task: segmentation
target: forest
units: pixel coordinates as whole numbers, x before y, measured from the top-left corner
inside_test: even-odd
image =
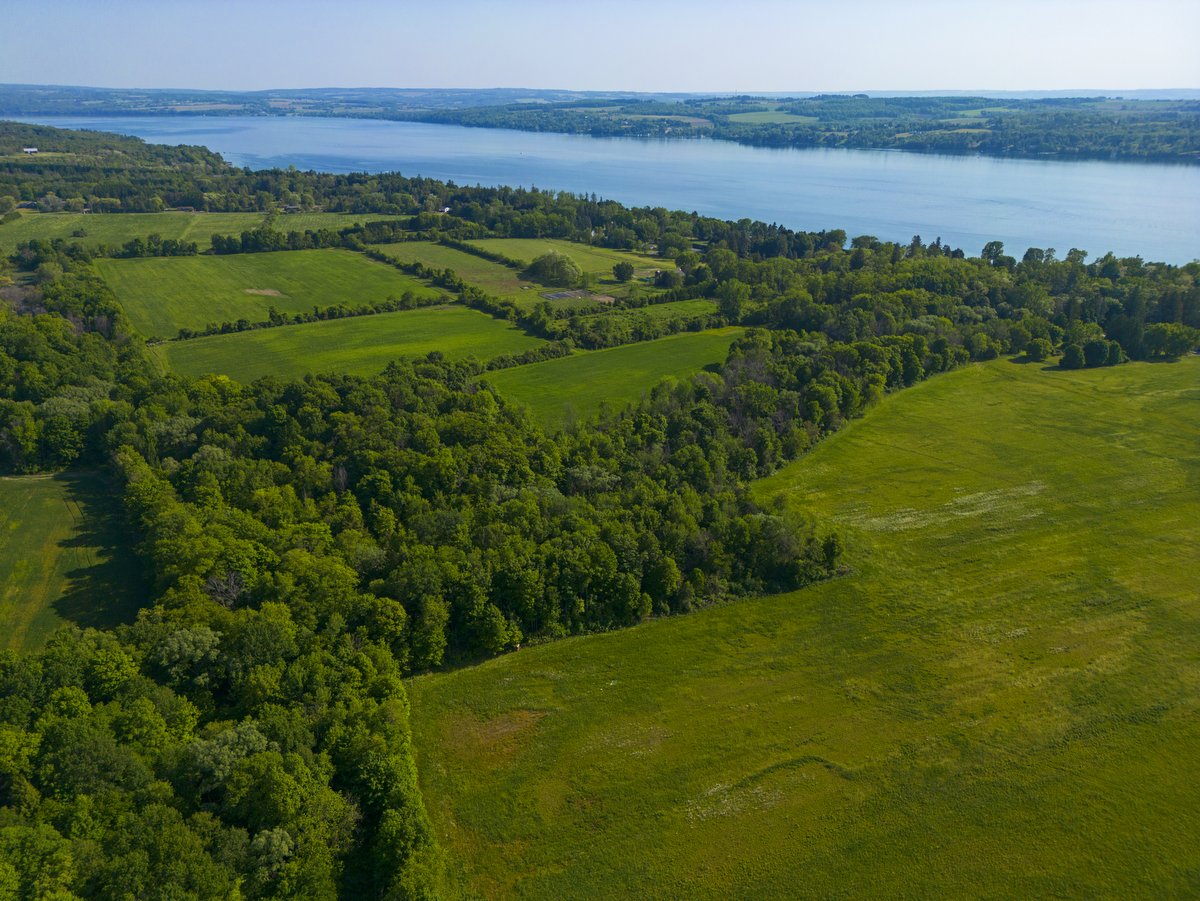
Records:
[[[0,158],[0,213],[43,216],[59,210],[262,212],[262,225],[197,246],[143,236],[109,247],[62,238],[22,240],[0,265],[0,473],[10,476],[88,469],[116,479],[129,535],[146,577],[144,604],[134,619],[110,630],[65,625],[41,647],[0,653],[0,896],[19,898],[432,898],[441,895],[446,864],[418,784],[405,679],[577,635],[608,631],[835,578],[844,571],[843,538],[830,523],[757,501],[751,483],[799,457],[887,396],[959,367],[1003,356],[1070,369],[1179,358],[1200,347],[1200,263],[1178,266],[1073,249],[1030,248],[1011,254],[994,241],[978,256],[917,236],[902,244],[832,230],[815,233],[535,190],[465,187],[417,177],[236,169],[202,148],[149,146],[135,139],[0,123],[0,148],[37,142],[43,159]],[[310,253],[333,247],[378,266],[392,266],[547,344],[505,359],[398,358],[376,375],[328,373],[240,382],[223,375],[183,376],[162,367],[97,268],[97,260]],[[538,237],[656,255],[669,275],[624,308],[706,298],[714,307],[701,323],[633,327],[622,306],[588,314],[498,297],[451,270],[396,262],[378,248],[417,241],[490,255],[489,261],[541,278],[540,267],[468,244],[469,239]],[[545,425],[488,381],[489,371],[714,325],[742,327],[720,366],[645,388],[639,401],[560,428]],[[305,320],[392,314],[419,303],[412,295],[353,309],[269,316],[262,329],[306,328]],[[343,228],[289,230],[282,207],[363,215]],[[584,277],[550,254],[537,259],[569,282]]]

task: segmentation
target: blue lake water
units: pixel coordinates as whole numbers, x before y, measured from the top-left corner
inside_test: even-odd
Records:
[[[1180,264],[1200,257],[1200,166],[1099,161],[1064,162],[855,150],[782,150],[748,147],[721,141],[605,138],[357,119],[181,117],[46,117],[27,120],[65,127],[113,131],[163,143],[205,145],[237,165],[261,168],[288,165],[331,172],[396,171],[473,185],[516,185],[594,194],[630,205],[689,210],[726,219],[753,218],[806,230],[843,228],[851,235],[867,234],[907,242],[915,233],[977,254],[987,241],[1000,240],[1018,258],[1027,247],[1083,248],[1094,257],[1110,251]]]

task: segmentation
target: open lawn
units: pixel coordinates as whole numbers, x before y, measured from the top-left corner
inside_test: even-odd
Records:
[[[436,297],[446,294],[388,266],[348,250],[323,250],[170,258],[151,258],[124,260],[101,259],[94,265],[116,293],[136,330],[149,337],[174,337],[180,328],[203,329],[206,325],[245,318],[253,322],[266,321],[271,305],[288,314],[341,304],[357,306],[410,292],[421,297]]]
[[[83,626],[108,626],[131,619],[145,599],[140,593],[141,581],[135,561],[124,542],[129,534],[121,525],[118,488],[105,484],[97,473],[63,473],[55,476],[0,477],[0,650],[20,650],[38,647],[53,630],[68,620]]]
[[[255,228],[264,222],[264,213],[198,213],[178,212],[144,213],[44,213],[21,211],[21,219],[0,226],[0,251],[9,252],[19,243],[27,240],[61,238],[69,242],[77,242],[89,247],[99,246],[120,247],[133,238],[159,234],[162,238],[196,242],[201,252],[210,249],[213,234],[231,235]],[[346,228],[358,221],[387,217],[369,217],[329,213],[301,213],[277,216],[274,227],[284,232],[323,228]]]
[[[1200,881],[1200,358],[1066,373],[1002,360],[950,373],[898,394],[759,487],[760,493],[837,524],[846,539],[847,576],[790,594],[745,601],[620,632],[529,648],[470,669],[418,678],[410,683],[415,743],[424,795],[462,888],[477,897],[870,898],[1194,897]]]
[[[711,364],[724,362],[730,344],[743,330],[739,328],[724,328],[709,331],[679,334],[660,339],[578,354],[487,374],[485,378],[506,397],[527,405],[535,417],[548,427],[559,427],[571,418],[584,419],[596,414],[605,401],[617,408],[633,402],[660,380],[669,377],[687,377]]]
[[[223,374],[245,383],[266,375],[292,379],[311,372],[335,372],[366,375],[376,374],[398,357],[416,357],[440,350],[449,360],[473,356],[484,360],[507,353],[519,353],[543,343],[507,323],[463,306],[446,306],[264,329],[158,344],[152,349],[169,368],[184,375]]]

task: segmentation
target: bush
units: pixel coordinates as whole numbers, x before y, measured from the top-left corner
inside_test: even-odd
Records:
[[[1059,365],[1063,369],[1081,369],[1085,364],[1083,349],[1077,344],[1069,344],[1064,349],[1064,353]]]
[[[556,251],[551,251],[536,258],[525,272],[534,279],[548,286],[565,287],[572,287],[578,284],[582,277],[582,270],[570,257]]]

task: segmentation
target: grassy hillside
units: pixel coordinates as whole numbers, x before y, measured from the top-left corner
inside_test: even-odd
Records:
[[[652,341],[625,345],[490,373],[485,377],[504,395],[527,405],[535,416],[549,427],[559,426],[572,416],[583,418],[596,414],[604,401],[618,407],[631,403],[664,377],[686,377],[710,364],[724,362],[730,344],[742,329],[724,328],[704,332],[684,333]]]
[[[340,303],[355,306],[411,292],[419,296],[436,297],[443,293],[390,267],[349,251],[333,249],[236,255],[96,261],[95,266],[116,293],[135,328],[146,336],[173,337],[182,328],[202,329],[209,324],[237,320],[264,321],[271,305],[286,313],[303,312]]]
[[[93,473],[0,478],[0,649],[17,650],[39,646],[48,634],[68,619],[81,625],[106,626],[131,617],[145,599],[138,594],[139,580],[136,565],[127,549],[119,549],[125,535],[119,521],[119,498]]]
[[[537,283],[520,278],[515,270],[505,266],[453,248],[430,242],[402,242],[395,244],[378,245],[375,249],[398,261],[407,263],[418,262],[434,268],[453,270],[465,281],[493,295],[519,297],[524,291],[536,298],[538,293],[547,289]]]
[[[508,324],[463,306],[448,306],[350,318],[219,335],[157,345],[152,349],[169,368],[186,375],[221,373],[245,383],[268,374],[290,379],[311,372],[337,372],[366,375],[379,373],[392,361],[400,356],[416,357],[440,350],[449,360],[473,356],[484,360],[507,353],[518,353],[543,343]]]
[[[530,648],[472,669],[415,679],[410,688],[421,779],[436,825],[468,890],[484,897],[1114,897],[1182,897],[1196,894],[1200,851],[1200,643],[1200,358],[1173,365],[1136,365],[1069,373],[1001,361],[948,374],[898,394],[759,488],[761,493],[838,523],[847,538],[848,575],[801,592],[744,602],[622,632]]]
[[[626,261],[634,265],[636,270],[650,271],[666,267],[667,260],[643,254],[587,245],[572,241],[546,238],[489,238],[470,241],[475,246],[519,260],[528,262],[550,251],[562,253],[576,262],[583,271],[607,278],[612,278],[614,265],[619,262]]]
[[[196,242],[200,251],[209,249],[213,234],[231,235],[260,226],[264,221],[263,213],[199,213],[177,212],[147,213],[43,213],[23,211],[20,219],[0,225],[0,251],[9,252],[19,243],[34,239],[48,240],[57,238],[91,247],[102,245],[117,248],[133,238],[159,234],[162,238]],[[332,213],[302,213],[277,216],[274,227],[285,232],[324,228],[347,228],[366,217]]]

